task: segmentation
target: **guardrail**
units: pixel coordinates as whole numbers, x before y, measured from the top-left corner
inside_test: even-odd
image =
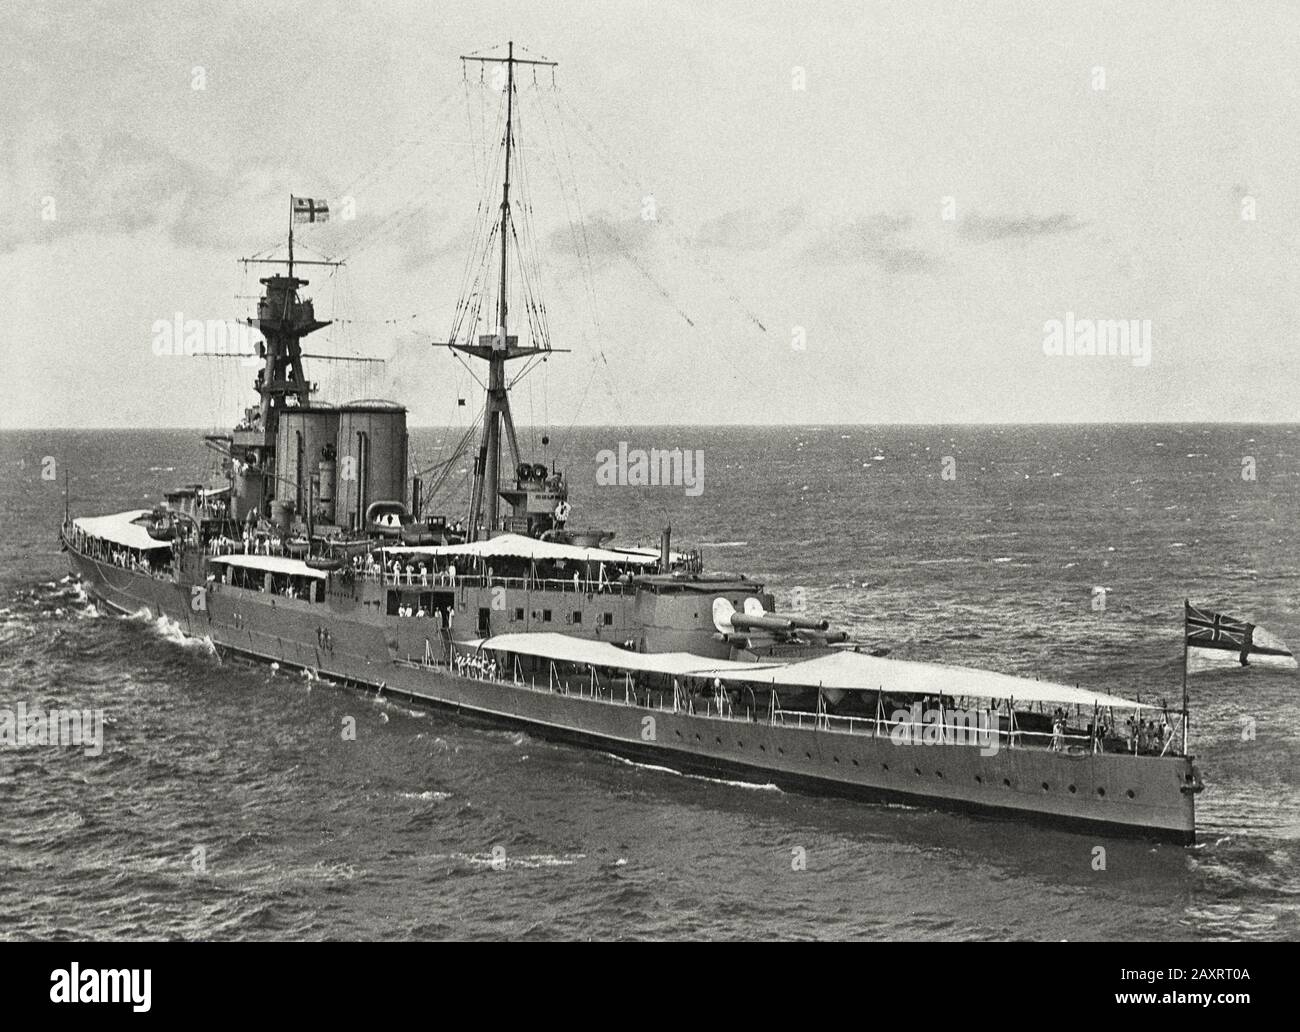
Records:
[[[499,586],[519,590],[594,595],[621,595],[635,593],[635,586],[615,581],[603,582],[581,579],[576,583],[571,579],[502,577],[474,574],[450,576],[444,573],[431,573],[423,575],[416,571],[395,573],[390,570],[364,570],[356,574],[361,579],[384,586],[454,590],[462,588],[487,588]]]
[[[425,661],[408,661],[408,665],[438,669],[454,676],[548,694],[576,695],[589,701],[746,724],[756,724],[889,739],[898,728],[904,727],[908,742],[921,742],[927,727],[939,736],[938,744],[985,746],[995,737],[1000,747],[1087,755],[1104,752],[1098,739],[1091,734],[1043,732],[972,726],[966,723],[894,721],[872,717],[853,717],[807,711],[774,709],[765,715],[751,708],[740,714],[729,700],[704,699],[702,708],[693,698],[682,701],[680,694],[614,682],[606,684],[582,678],[571,684],[567,678],[551,679],[539,685],[535,679],[527,680],[508,671],[491,677],[486,670],[469,662],[459,668],[452,662],[426,657]],[[1137,750],[1131,739],[1123,752],[1149,756],[1180,755],[1174,746],[1178,736],[1173,736],[1158,750]]]

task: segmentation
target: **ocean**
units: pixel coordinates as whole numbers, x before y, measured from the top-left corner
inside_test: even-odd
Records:
[[[0,432],[0,708],[103,708],[106,722],[102,755],[52,747],[0,748],[0,939],[620,939],[1153,940],[1294,939],[1300,936],[1300,688],[1296,675],[1244,669],[1193,677],[1191,745],[1207,787],[1198,800],[1199,845],[1187,848],[1039,828],[1021,822],[796,795],[765,785],[692,778],[258,665],[227,661],[157,621],[98,616],[69,574],[56,542],[67,472],[73,513],[91,515],[158,503],[167,488],[209,478],[213,460],[196,430]],[[708,569],[745,573],[768,584],[782,608],[802,588],[808,609],[894,656],[985,667],[1179,704],[1183,598],[1252,620],[1300,647],[1300,433],[1295,426],[1185,425],[1126,426],[659,428],[552,429],[570,483],[574,525],[612,528],[616,543],[652,543],[670,522],[675,546],[699,545]],[[597,453],[618,447],[702,450],[704,488],[597,486]],[[430,465],[451,432],[413,430],[413,454]],[[356,741],[339,734],[346,716],[356,719]]]

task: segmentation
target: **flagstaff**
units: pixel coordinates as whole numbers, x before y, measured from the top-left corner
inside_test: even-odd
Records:
[[[1183,643],[1182,710],[1182,746],[1183,754],[1187,755],[1189,740],[1189,709],[1187,668],[1188,660],[1187,614],[1190,600],[1185,599],[1184,620],[1182,635]]]

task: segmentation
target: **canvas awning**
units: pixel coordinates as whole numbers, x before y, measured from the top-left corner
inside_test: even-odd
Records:
[[[657,561],[658,554],[627,553],[598,548],[585,548],[557,542],[545,541],[518,534],[504,534],[488,540],[451,545],[395,546],[383,548],[384,554],[442,556],[450,557],[463,556],[485,558],[502,557],[523,558],[532,561],[539,560],[618,563],[632,565],[650,564]]]
[[[284,575],[308,577],[323,580],[327,578],[327,573],[308,566],[304,561],[290,557],[249,554],[232,554],[210,557],[209,562]]]
[[[757,678],[761,672],[771,668],[771,664],[720,660],[683,652],[653,653],[639,653],[627,651],[607,642],[589,640],[552,632],[499,634],[491,638],[457,643],[463,647],[525,655],[559,661],[678,676],[692,674],[705,668],[732,671]]]
[[[74,526],[88,536],[120,546],[144,551],[171,548],[170,542],[151,537],[145,528],[134,521],[150,514],[150,509],[140,509],[97,517],[80,517],[73,520]]]
[[[749,681],[774,686],[876,691],[899,694],[960,696],[990,700],[1014,699],[1018,703],[1038,702],[1103,707],[1137,708],[1140,704],[1117,696],[1084,688],[1034,680],[985,670],[877,657],[851,651],[838,651],[828,655],[753,672],[747,677],[744,672],[720,666],[696,671],[696,675],[728,681]]]

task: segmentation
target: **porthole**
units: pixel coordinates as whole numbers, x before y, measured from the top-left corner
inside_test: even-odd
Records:
[[[784,751],[783,747],[778,747],[777,749],[778,755],[784,755]]]
[[[678,738],[683,738],[682,733],[680,730],[676,730],[676,734]]]
[[[921,776],[923,771],[918,767],[914,767],[914,774],[917,776]]]
[[[1106,795],[1106,791],[1104,787],[1099,787],[1095,790],[1098,797],[1104,798]]]
[[[1134,790],[1130,789],[1126,792],[1127,798],[1131,799],[1135,799],[1135,794]]]
[[[837,756],[833,756],[833,761],[835,764],[839,764],[840,760]]]
[[[982,785],[983,781],[982,776],[978,775],[975,775],[974,778],[976,784]]]
[[[737,748],[742,749],[744,748],[744,744],[743,741],[737,740]]]
[[[702,741],[701,735],[698,733],[695,734],[695,739],[698,741]]]
[[[805,755],[807,759],[811,760],[812,758],[811,752],[807,751],[806,750]]]
[[[889,769],[889,765],[886,763],[882,763],[882,770],[886,772],[888,772],[890,768]]]
[[[720,736],[716,736],[715,739],[716,744],[722,745],[722,740]]]
[[[1003,783],[1004,787],[1009,788],[1013,786],[1010,780],[1003,778]]]
[[[1050,786],[1048,782],[1044,781],[1041,785],[1043,791],[1046,792],[1050,791]]]
[[[760,752],[765,752],[766,748],[764,744],[760,744],[759,746]]]
[[[856,759],[852,759],[852,765],[855,767],[859,767],[860,765],[858,760]]]
[[[1076,794],[1077,789],[1075,785],[1072,784],[1068,786],[1068,790],[1070,794]]]
[[[943,772],[941,771],[936,771],[936,777],[941,780],[944,778]]]

